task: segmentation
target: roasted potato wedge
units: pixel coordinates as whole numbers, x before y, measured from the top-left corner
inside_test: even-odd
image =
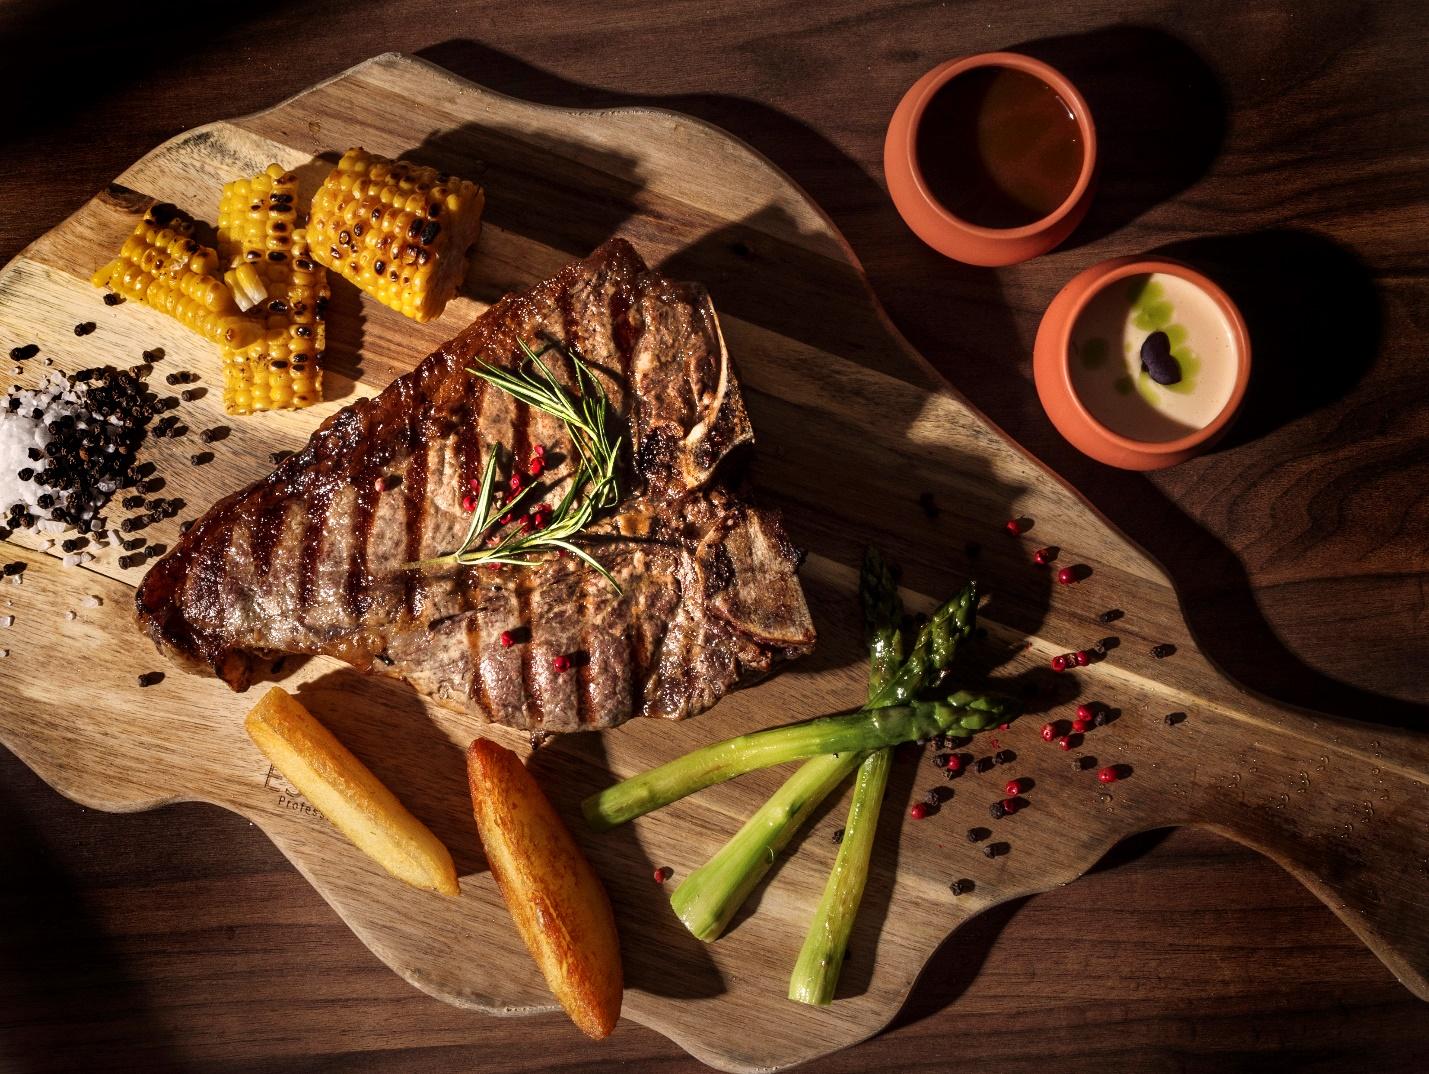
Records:
[[[521,935],[555,995],[579,1029],[596,1040],[608,1036],[618,1020],[624,987],[619,945],[611,904],[601,881],[548,800],[517,754],[495,743],[478,738],[469,749],[468,770],[475,817],[490,868]]]
[[[394,876],[414,886],[452,896],[459,894],[455,865],[448,850],[429,829],[407,811],[386,786],[296,700],[280,687],[273,687],[249,713],[244,724],[248,734],[283,776],[293,784],[317,810],[364,852]]]

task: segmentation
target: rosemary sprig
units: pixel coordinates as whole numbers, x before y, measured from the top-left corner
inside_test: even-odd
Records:
[[[568,489],[542,528],[525,531],[513,511],[536,486],[530,483],[503,504],[495,502],[497,451],[488,455],[468,530],[459,548],[444,555],[403,565],[409,568],[428,570],[450,565],[465,566],[496,564],[526,567],[541,562],[538,556],[558,549],[575,556],[600,573],[619,592],[619,585],[603,565],[573,542],[598,513],[618,504],[617,472],[622,439],[610,431],[609,404],[605,391],[578,353],[564,350],[574,369],[577,391],[573,393],[558,382],[542,357],[552,345],[537,351],[519,340],[523,360],[510,370],[483,363],[467,371],[523,402],[562,421],[578,454],[578,465]]]

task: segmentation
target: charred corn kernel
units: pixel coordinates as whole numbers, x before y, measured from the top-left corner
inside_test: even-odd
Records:
[[[193,239],[194,221],[172,205],[158,204],[151,207],[122,246],[118,257],[98,270],[91,281],[168,314],[195,332],[220,345],[245,348],[258,338],[260,325],[243,315],[228,288],[218,276],[219,260],[216,252]]]
[[[313,199],[308,227],[314,258],[387,305],[420,322],[440,315],[466,273],[467,253],[478,237],[485,194],[479,185],[404,160],[391,161],[355,148],[346,152]]]
[[[227,412],[240,415],[266,410],[308,407],[322,399],[321,358],[325,343],[325,312],[329,294],[325,270],[311,259],[304,229],[294,230],[282,273],[269,274],[269,297],[261,308],[263,319],[261,339],[246,348],[223,348],[224,401]]]

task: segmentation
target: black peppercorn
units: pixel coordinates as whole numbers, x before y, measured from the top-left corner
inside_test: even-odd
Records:
[[[213,453],[205,451],[194,454],[190,457],[191,465],[196,466],[204,465],[211,461],[214,457]]]
[[[990,815],[996,820],[1002,819],[1006,813],[1006,808],[1000,800],[991,804],[989,809]]]
[[[155,685],[163,681],[164,673],[157,671],[141,673],[137,678],[138,685],[141,687],[147,687]]]
[[[1163,659],[1175,653],[1175,646],[1168,643],[1162,643],[1154,646],[1150,649],[1150,655],[1157,659]]]
[[[832,841],[836,844],[840,844],[843,840],[845,832],[844,828],[840,827],[832,833]]]
[[[95,322],[82,322],[74,326],[74,334],[77,336],[84,336],[93,332],[97,327]]]

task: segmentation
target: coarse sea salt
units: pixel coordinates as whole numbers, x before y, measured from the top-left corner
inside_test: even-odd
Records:
[[[76,416],[81,412],[76,395],[68,390],[67,380],[57,374],[50,374],[38,389],[15,391],[7,398],[20,400],[17,409],[0,408],[0,518],[6,517],[15,504],[23,504],[27,510],[37,507],[37,499],[46,489],[33,481],[22,481],[17,474],[23,469],[32,469],[37,475],[46,468],[48,461],[42,454],[53,438],[46,424],[64,416]],[[38,451],[43,457],[37,461],[30,457],[30,448]],[[74,396],[73,400],[65,401],[64,394]],[[38,408],[41,417],[33,417]]]
[[[15,617],[8,614],[0,617],[0,627],[8,628],[13,625]]]

